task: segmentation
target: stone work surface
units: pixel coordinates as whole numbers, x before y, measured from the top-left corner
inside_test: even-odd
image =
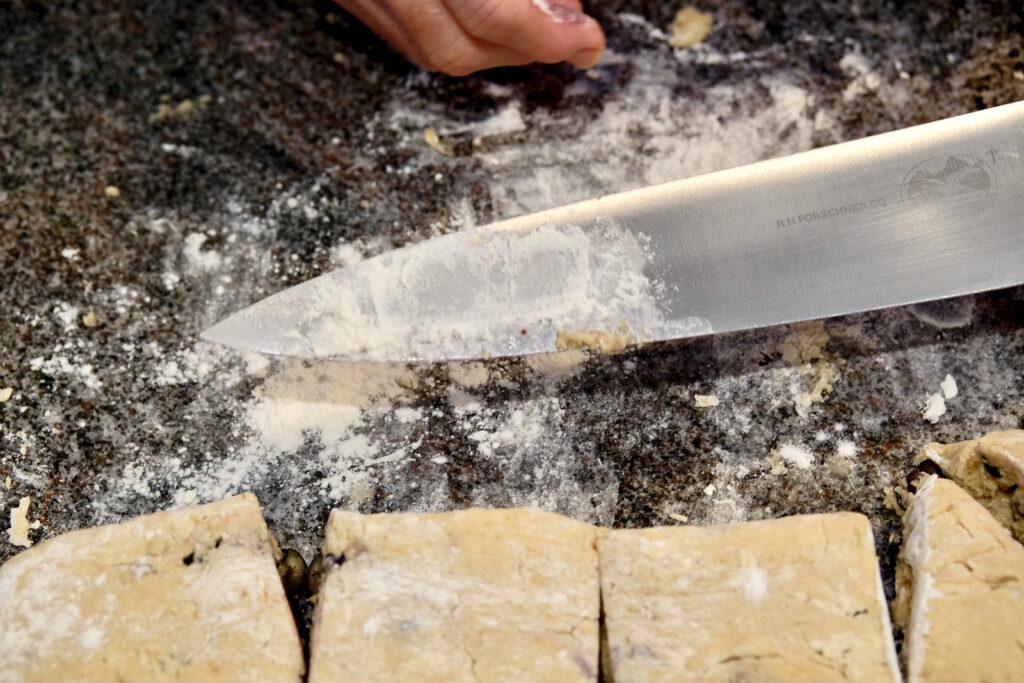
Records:
[[[587,73],[562,65],[499,70],[456,80],[413,69],[332,5],[289,2],[142,3],[95,0],[74,4],[18,1],[0,4],[0,388],[13,390],[0,405],[0,496],[5,512],[29,496],[30,541],[178,505],[255,491],[278,541],[312,559],[332,507],[364,511],[438,511],[463,507],[535,505],[607,526],[702,524],[841,510],[865,512],[873,522],[889,595],[900,527],[893,494],[920,446],[1024,425],[1024,288],[829,320],[823,326],[781,327],[648,346],[608,358],[560,357],[412,366],[334,366],[261,358],[200,342],[199,331],[251,302],[335,267],[436,235],[613,191],[700,173],[1024,99],[1021,8],[1014,2],[712,2],[701,7],[715,17],[707,42],[674,52],[663,37],[677,7],[655,2],[604,2],[592,8],[608,32],[609,52]],[[933,423],[922,414],[948,374],[959,388]],[[20,551],[2,535],[0,561]],[[827,386],[818,403],[807,399],[819,379]],[[697,395],[718,397],[718,405],[695,407]]]

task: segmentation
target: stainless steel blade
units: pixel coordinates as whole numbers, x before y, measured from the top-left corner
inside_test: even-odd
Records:
[[[205,331],[205,339],[273,354],[384,361],[515,355],[554,350],[557,333],[593,330],[618,334],[623,320],[639,341],[669,339],[826,317],[994,289],[1024,282],[1024,102],[1005,106],[778,159],[591,200],[420,243],[324,275],[260,301]]]

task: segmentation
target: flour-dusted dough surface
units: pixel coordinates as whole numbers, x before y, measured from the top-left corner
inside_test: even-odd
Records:
[[[869,522],[860,514],[836,513],[709,527],[668,527],[612,531],[598,541],[605,621],[615,683],[638,681],[898,681],[900,677]]]
[[[932,681],[1024,681],[1024,549],[987,510],[953,482],[931,476],[920,487],[904,517],[904,540],[897,569],[897,600],[893,619],[904,629],[904,653],[909,683]]]
[[[1024,542],[1024,430],[1010,430],[989,433],[981,438],[947,445],[932,443],[924,447],[915,460],[915,465],[927,460],[935,462],[945,473],[979,502],[1001,523],[1008,528],[1018,541]]]
[[[394,514],[364,515],[334,510],[328,522],[324,551],[324,579],[317,603],[311,640],[310,683],[326,681],[595,681],[598,669],[599,631],[599,587],[595,527],[551,513],[530,509],[500,510],[469,510],[436,514]]]
[[[124,524],[75,531],[47,540],[11,559],[0,568],[0,681],[300,681],[304,669],[303,656],[294,621],[274,563],[279,552],[266,526],[254,495],[244,494],[220,502],[147,515]]]

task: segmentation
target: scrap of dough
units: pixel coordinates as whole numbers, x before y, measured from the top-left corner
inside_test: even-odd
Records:
[[[598,541],[604,613],[612,666],[613,681],[899,681],[900,677],[870,526],[863,514],[837,513],[707,527],[678,526],[612,531]]]
[[[618,354],[637,341],[636,336],[629,333],[629,326],[623,321],[619,327],[618,333],[611,333],[595,330],[586,330],[574,332],[561,331],[557,333],[555,345],[559,351],[576,350],[587,348],[602,354]]]
[[[688,5],[682,9],[676,14],[670,29],[668,40],[669,45],[674,48],[685,48],[698,44],[707,38],[711,30],[712,18],[711,13],[704,13]]]
[[[124,524],[75,531],[47,540],[16,556],[0,567],[0,680],[47,681],[67,680],[96,681],[126,680],[167,681],[300,681],[305,666],[296,627],[274,561],[281,555],[264,522],[255,496],[244,494],[217,503],[147,515]]]
[[[708,408],[720,405],[720,400],[714,395],[706,395],[694,394],[694,404],[696,408]]]
[[[932,476],[924,480],[904,517],[904,538],[896,574],[897,599],[893,617],[905,634],[903,651],[907,666],[908,683],[931,681],[999,681],[1024,680],[1024,548],[979,504],[953,482]]]
[[[838,377],[838,373],[830,363],[825,351],[830,338],[823,321],[813,320],[791,325],[791,331],[777,349],[784,360],[795,367],[811,389],[799,396],[799,403],[804,409],[815,403],[822,403],[825,399],[824,394],[833,392],[833,384]]]
[[[311,640],[310,682],[331,681],[595,681],[598,669],[600,598],[596,546],[598,528],[537,509],[469,510],[446,513],[361,515],[334,509],[329,519],[323,551],[325,577],[317,601]]]
[[[30,527],[29,521],[27,517],[30,503],[30,496],[25,496],[20,498],[19,505],[10,510],[10,526],[8,532],[8,539],[11,544],[27,548],[31,546],[32,542],[28,535]]]
[[[981,438],[947,445],[932,443],[925,446],[915,459],[914,463],[919,464],[926,460],[933,461],[952,479],[983,505],[998,521],[1008,528],[1018,541],[1024,542],[1024,430],[1009,430],[989,433]]]
[[[779,352],[784,360],[793,366],[797,366],[824,358],[825,349],[830,339],[830,336],[822,320],[813,320],[790,325],[791,331],[778,347]]]
[[[441,142],[436,130],[432,127],[428,127],[424,133],[424,142],[430,147],[441,154],[450,155],[450,152],[445,145]]]
[[[825,399],[824,394],[833,392],[833,384],[839,375],[834,368],[828,363],[820,359],[808,376],[808,381],[811,385],[811,390],[805,393],[800,396],[800,402],[803,407],[808,407],[814,403],[822,403]]]

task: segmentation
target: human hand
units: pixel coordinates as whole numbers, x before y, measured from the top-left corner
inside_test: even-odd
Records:
[[[343,7],[422,68],[455,76],[461,76],[492,67],[520,65],[536,62],[551,63],[566,61],[580,68],[589,68],[596,63],[605,45],[604,34],[595,20],[582,12],[581,0],[335,0]]]

